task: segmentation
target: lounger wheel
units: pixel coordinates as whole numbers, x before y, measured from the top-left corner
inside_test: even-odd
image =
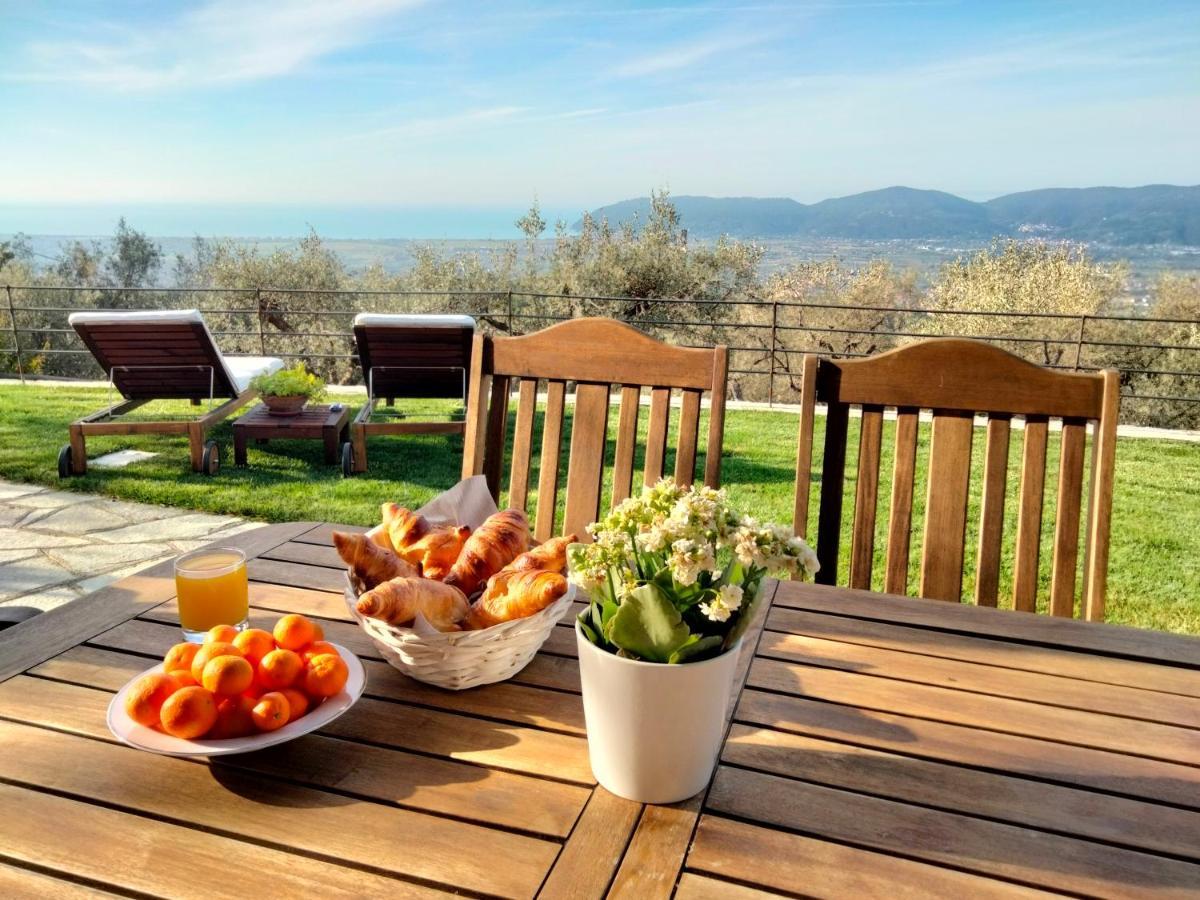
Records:
[[[202,471],[205,475],[214,476],[219,472],[221,463],[221,455],[219,445],[213,441],[205,442],[202,460]]]
[[[73,457],[71,444],[67,444],[62,446],[59,452],[57,461],[59,477],[64,479],[72,476],[73,472]]]
[[[354,473],[353,448],[351,442],[346,442],[342,444],[341,461],[343,476],[347,478],[352,477]]]

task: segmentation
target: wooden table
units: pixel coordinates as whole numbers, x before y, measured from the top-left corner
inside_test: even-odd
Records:
[[[330,525],[274,525],[233,538],[250,556],[252,620],[261,625],[290,610],[323,617],[327,635],[362,655],[369,676],[365,698],[323,732],[268,751],[208,763],[155,756],[117,745],[103,722],[110,695],[179,638],[169,562],[0,635],[0,896],[88,896],[96,890],[174,896],[426,896],[455,891],[471,895],[761,898],[772,894],[863,897],[1104,895],[1179,897],[1200,895],[1200,641],[1176,636],[809,585],[775,585],[772,608],[747,641],[736,691],[740,697],[720,766],[706,795],[672,807],[646,807],[616,798],[594,784],[588,763],[571,623],[563,622],[531,665],[507,683],[455,694],[412,682],[387,666],[345,613]]]
[[[236,465],[243,466],[247,464],[246,444],[249,438],[264,444],[271,439],[307,439],[322,440],[324,445],[324,459],[327,464],[335,464],[339,458],[339,448],[348,438],[349,407],[344,404],[330,405],[307,405],[295,416],[284,417],[271,415],[265,405],[261,404],[234,421],[233,426]]]

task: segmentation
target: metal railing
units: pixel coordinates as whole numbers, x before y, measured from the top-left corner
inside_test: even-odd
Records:
[[[66,320],[70,312],[85,309],[200,308],[224,351],[304,360],[331,381],[360,382],[350,322],[357,312],[451,312],[472,314],[489,333],[520,334],[583,315],[610,315],[674,343],[697,346],[725,343],[730,349],[730,393],[734,398],[778,403],[798,400],[798,365],[805,352],[842,357],[867,356],[911,340],[937,336],[967,337],[996,344],[1049,368],[1074,371],[1111,367],[1122,372],[1123,420],[1158,419],[1154,424],[1200,425],[1200,321],[1127,315],[1086,315],[844,305],[778,298],[692,299],[549,294],[519,291],[400,291],[295,289],[155,288],[112,289],[12,285],[4,288],[2,312],[7,312],[7,344],[0,346],[0,366],[24,378],[33,374],[92,378],[100,371]]]

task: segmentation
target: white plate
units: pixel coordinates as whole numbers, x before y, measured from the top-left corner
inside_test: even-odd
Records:
[[[348,667],[348,681],[342,692],[329,698],[301,718],[274,731],[237,738],[201,740],[185,740],[143,726],[133,721],[125,711],[125,697],[134,683],[145,675],[163,671],[161,663],[136,676],[123,686],[110,703],[107,714],[107,724],[111,731],[120,741],[136,748],[170,756],[215,756],[248,752],[284,743],[316,730],[341,716],[358,700],[365,688],[365,673],[361,663],[354,654],[342,646],[333,644]]]

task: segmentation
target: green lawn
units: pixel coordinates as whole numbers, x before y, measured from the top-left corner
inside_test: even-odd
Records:
[[[232,433],[227,423],[213,433],[225,450],[225,467],[216,479],[191,473],[185,439],[138,436],[89,440],[89,456],[128,446],[160,452],[160,457],[119,470],[92,469],[86,477],[58,482],[55,460],[69,421],[104,404],[109,394],[99,389],[0,386],[0,477],[269,521],[304,519],[370,524],[384,499],[417,506],[458,480],[462,439],[456,436],[420,436],[374,439],[369,473],[343,480],[339,467],[323,464],[319,442],[274,442],[261,448],[251,443],[248,469],[232,466]],[[1107,619],[1113,622],[1200,634],[1200,444],[1128,439],[1118,445]],[[733,499],[762,519],[790,522],[793,494],[796,417],[786,413],[732,411],[727,414],[723,479]],[[1010,549],[1014,539],[1021,432],[1014,430],[1004,545]],[[1047,477],[1046,524],[1043,530],[1042,595],[1047,594],[1056,477]],[[924,493],[917,485],[911,583],[915,586],[920,551]],[[982,465],[983,433],[977,429],[970,522],[978,519],[978,475]],[[877,531],[876,586],[881,584],[886,515],[881,509]],[[881,499],[889,496],[891,425],[886,425]],[[415,419],[423,412],[447,414],[453,405],[434,402],[405,404]],[[187,405],[163,403],[137,412],[189,414]],[[977,531],[971,525],[968,536],[968,572],[972,567]],[[1052,433],[1049,472],[1057,471],[1057,436]],[[1006,557],[1001,593],[1012,590]],[[922,429],[920,454],[928,453],[928,429]],[[856,423],[851,422],[851,448],[857,445]],[[963,593],[969,597],[974,585],[968,574]],[[817,486],[814,482],[812,507],[815,517]],[[852,498],[853,471],[846,482]]]

